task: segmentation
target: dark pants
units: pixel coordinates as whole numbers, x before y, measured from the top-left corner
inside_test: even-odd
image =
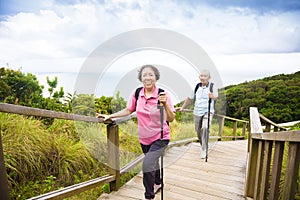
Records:
[[[157,184],[161,184],[160,171],[159,161],[159,157],[163,155],[163,153],[169,142],[169,140],[156,140],[150,145],[145,145],[141,144],[142,150],[145,155],[145,156],[142,167],[143,173],[143,182],[145,189],[145,197],[146,199],[150,199],[154,198],[155,194],[154,193],[154,183]]]

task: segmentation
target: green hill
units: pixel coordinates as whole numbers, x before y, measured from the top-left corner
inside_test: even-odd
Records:
[[[260,113],[277,123],[299,120],[300,112],[300,71],[297,72],[292,74],[281,74],[235,85],[231,85],[223,88],[219,91],[220,97],[216,104],[216,112],[220,112],[225,109],[225,115],[241,119],[249,119],[249,107],[257,107]]]

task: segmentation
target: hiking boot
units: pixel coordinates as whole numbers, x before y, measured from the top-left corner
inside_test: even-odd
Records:
[[[161,184],[157,185],[158,184],[154,184],[154,193],[156,194],[161,188]]]

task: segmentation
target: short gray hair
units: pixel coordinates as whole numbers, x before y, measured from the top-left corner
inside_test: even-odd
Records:
[[[154,72],[156,80],[156,81],[159,80],[160,76],[160,72],[159,71],[155,66],[151,65],[143,65],[138,71],[138,78],[141,82],[142,80],[142,71],[146,68],[151,68]]]

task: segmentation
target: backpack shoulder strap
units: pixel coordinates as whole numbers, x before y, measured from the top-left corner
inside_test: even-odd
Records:
[[[214,83],[210,83],[210,92],[213,93],[213,87]]]
[[[197,83],[197,85],[195,87],[194,91],[194,95],[196,95],[196,93],[199,87],[202,86],[202,83],[201,82]]]
[[[139,94],[141,90],[143,87],[140,87],[135,90],[135,94],[136,102],[138,100],[139,96]]]
[[[136,89],[135,92],[136,105],[137,107],[137,101],[139,97],[139,94],[141,90],[143,87],[140,87]]]
[[[135,94],[136,102],[138,100],[139,96],[139,94],[141,90],[143,87],[140,87],[135,90]],[[158,90],[158,94],[162,92],[164,92],[164,90],[160,88]]]

